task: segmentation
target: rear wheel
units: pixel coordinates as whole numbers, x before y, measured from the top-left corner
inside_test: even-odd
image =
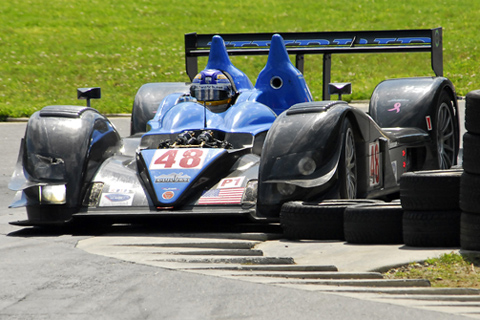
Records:
[[[438,165],[438,169],[447,169],[453,166],[456,162],[459,135],[457,126],[455,125],[452,102],[447,92],[443,92],[440,98],[435,117],[434,140],[437,153]]]

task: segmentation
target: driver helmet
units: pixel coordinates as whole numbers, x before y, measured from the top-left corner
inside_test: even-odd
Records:
[[[196,98],[198,102],[205,105],[211,112],[223,112],[227,110],[231,103],[235,93],[232,83],[222,71],[214,69],[206,69],[197,74],[193,80],[190,90],[192,96]]]

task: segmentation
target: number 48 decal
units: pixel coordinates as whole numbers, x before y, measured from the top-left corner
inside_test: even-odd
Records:
[[[202,167],[206,157],[208,153],[201,149],[160,149],[155,152],[150,167],[151,170],[168,169],[197,169]]]
[[[379,140],[377,140],[372,143],[369,144],[369,176],[370,186],[374,186],[379,185],[380,181],[380,165],[381,167],[380,161],[379,144]]]

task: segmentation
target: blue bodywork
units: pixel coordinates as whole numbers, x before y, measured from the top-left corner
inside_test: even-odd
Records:
[[[211,49],[206,69],[217,69],[228,73],[234,82],[238,96],[235,102],[225,113],[212,113],[202,105],[195,102],[194,98],[180,94],[172,94],[166,97],[160,105],[154,118],[148,122],[150,130],[146,135],[180,133],[186,130],[197,130],[206,129],[234,133],[250,133],[254,135],[269,129],[278,114],[286,110],[296,103],[312,101],[312,96],[301,72],[293,66],[286,51],[284,41],[280,35],[273,35],[270,52],[265,68],[260,72],[254,88],[247,76],[231,63],[223,40],[220,36],[214,36],[212,40]]]

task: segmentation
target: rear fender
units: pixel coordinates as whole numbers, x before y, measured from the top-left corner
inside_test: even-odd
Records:
[[[414,78],[394,79],[385,80],[376,86],[371,98],[369,108],[369,113],[376,123],[382,128],[405,127],[417,127],[427,132],[431,130],[428,123],[428,119],[432,120],[441,94],[445,90],[451,97],[457,119],[456,123],[458,123],[458,106],[454,87],[449,79],[442,77],[418,77]]]

